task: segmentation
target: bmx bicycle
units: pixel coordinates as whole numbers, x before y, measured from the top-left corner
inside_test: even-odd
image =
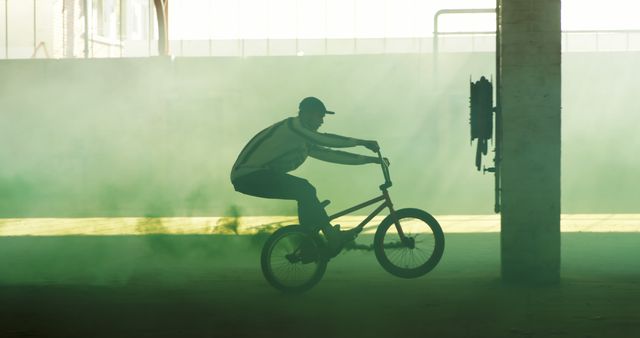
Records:
[[[385,182],[379,186],[382,195],[337,213],[329,216],[330,221],[379,202],[383,202],[356,227],[358,234],[377,215],[386,208],[390,212],[378,226],[374,236],[373,247],[377,260],[384,269],[393,275],[404,278],[414,278],[422,276],[431,271],[441,259],[444,249],[444,235],[440,226],[436,219],[428,213],[420,209],[410,208],[395,210],[388,191],[392,185],[388,167],[379,150],[378,153]],[[310,289],[320,281],[325,272],[329,260],[341,252],[343,246],[331,251],[320,232],[301,225],[290,225],[277,230],[266,240],[261,253],[261,269],[266,280],[275,288],[284,292],[302,292]],[[323,207],[329,204],[329,201],[323,201]]]

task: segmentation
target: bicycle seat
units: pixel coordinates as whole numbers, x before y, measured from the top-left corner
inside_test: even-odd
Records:
[[[321,202],[321,205],[323,208],[329,205],[332,202],[329,200],[325,200]]]

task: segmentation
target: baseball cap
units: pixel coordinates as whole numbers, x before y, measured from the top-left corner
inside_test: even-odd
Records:
[[[300,102],[299,106],[299,110],[302,112],[310,111],[321,112],[325,114],[334,114],[336,113],[332,111],[328,111],[322,101],[315,97],[306,97]]]

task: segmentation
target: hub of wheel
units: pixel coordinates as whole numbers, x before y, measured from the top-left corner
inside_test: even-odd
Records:
[[[415,238],[411,237],[406,237],[403,241],[403,243],[406,247],[410,249],[414,249],[415,247]]]
[[[291,254],[289,254],[285,255],[285,257],[291,264],[296,263],[300,261],[302,259],[299,257],[300,256],[293,253]]]

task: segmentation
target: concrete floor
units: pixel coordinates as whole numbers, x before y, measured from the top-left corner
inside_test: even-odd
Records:
[[[500,280],[500,233],[456,233],[448,232],[443,260],[432,272],[421,278],[407,280],[391,276],[381,268],[371,251],[347,251],[331,261],[323,279],[312,291],[293,297],[280,294],[265,282],[259,269],[259,253],[264,237],[228,235],[63,236],[0,236],[0,337],[383,337],[638,337],[640,333],[640,233],[566,232],[562,234],[562,283],[546,287],[504,285]],[[358,240],[365,244],[371,242],[371,235],[362,235]]]

